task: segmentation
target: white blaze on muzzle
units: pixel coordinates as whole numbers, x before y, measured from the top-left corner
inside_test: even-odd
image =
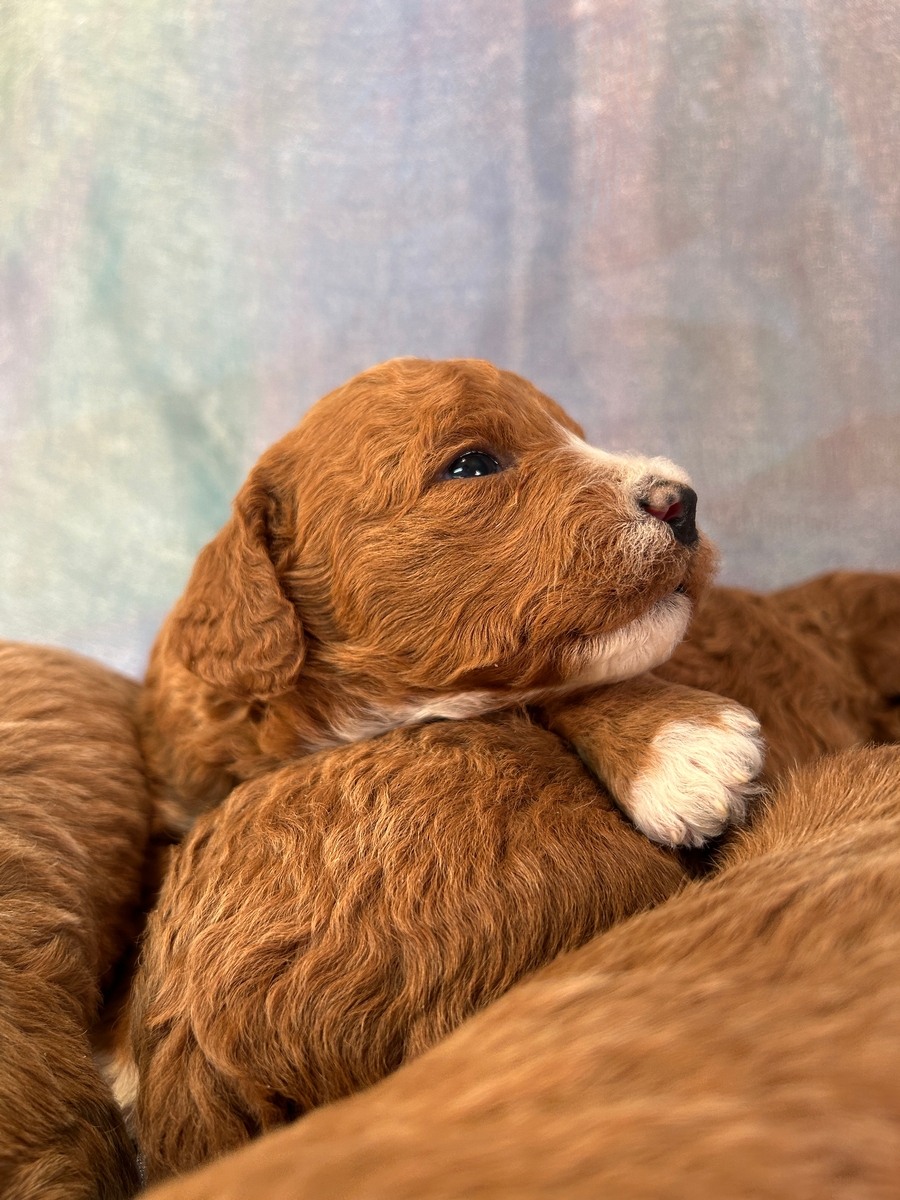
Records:
[[[598,469],[604,476],[613,478],[636,496],[647,481],[656,479],[669,481],[688,487],[692,486],[690,477],[683,468],[663,457],[648,457],[632,454],[612,454],[589,444],[561,426],[570,446],[587,463]]]

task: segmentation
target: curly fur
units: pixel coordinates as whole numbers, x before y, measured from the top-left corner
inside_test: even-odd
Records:
[[[433,1049],[363,1095],[329,1106],[208,1168],[149,1192],[148,1200],[237,1200],[248,1195],[280,1200],[449,1200],[461,1196],[635,1200],[735,1197],[750,1200],[819,1200],[824,1197],[894,1200],[900,1175],[900,988],[896,968],[900,931],[900,749],[848,751],[795,773],[728,847],[713,878],[694,883],[650,913],[637,916],[539,972]]]
[[[645,676],[618,687],[545,704],[542,716],[568,740],[558,741],[522,713],[398,730],[374,741],[315,755],[237,790],[220,811],[204,816],[183,850],[151,928],[133,1018],[135,1052],[142,1074],[137,1126],[152,1172],[160,1175],[197,1164],[302,1111],[373,1082],[441,1036],[547,958],[685,886],[686,864],[634,836],[567,748],[573,744],[596,776],[631,779],[669,718],[679,686]],[[690,636],[666,671],[760,704],[774,771],[852,743],[889,735],[897,678],[887,670],[900,626],[900,582],[896,577],[837,574],[769,598],[715,589],[697,614]],[[713,729],[723,713],[721,697],[685,690],[684,703]],[[872,628],[845,616],[848,591],[864,612],[881,614]],[[860,641],[882,670],[876,689],[865,657],[854,658]],[[787,602],[797,614],[793,621],[779,614]]]
[[[314,755],[237,789],[221,808],[203,816],[176,859],[150,923],[132,1010],[133,1049],[141,1077],[134,1124],[151,1178],[188,1168],[312,1107],[371,1084],[442,1037],[547,959],[679,888],[687,876],[679,861],[632,830],[561,741],[520,714],[500,714],[475,721],[444,722],[393,731],[381,738]]]
[[[96,1018],[103,984],[134,936],[149,818],[149,802],[133,717],[138,686],[93,663],[67,652],[0,642],[0,1087],[0,1194],[16,1200],[115,1200],[132,1194],[138,1183],[133,1150],[108,1087],[92,1064],[89,1031]]]
[[[201,817],[176,859],[150,927],[131,1014],[132,1046],[139,1077],[134,1124],[152,1178],[189,1168],[321,1103],[367,1086],[426,1048],[542,963],[681,888],[690,874],[685,862],[639,838],[610,805],[610,792],[637,826],[662,841],[698,844],[741,816],[762,755],[753,715],[722,697],[780,693],[792,659],[809,661],[790,677],[796,720],[783,721],[783,696],[767,702],[765,726],[776,748],[769,770],[871,737],[888,704],[822,621],[816,634],[771,614],[764,599],[716,592],[697,612],[685,650],[668,669],[587,691],[599,639],[644,638],[648,616],[699,600],[712,562],[708,545],[684,546],[640,509],[640,488],[658,485],[660,462],[608,456],[585,446],[559,408],[524,381],[484,364],[402,361],[369,371],[324,400],[253,469],[229,524],[201,555],[190,583],[157,642],[143,702],[145,745],[174,815],[186,820],[244,779],[217,810]],[[440,468],[465,448],[488,448],[511,469],[461,484],[440,479]],[[695,681],[719,696],[680,686]]]

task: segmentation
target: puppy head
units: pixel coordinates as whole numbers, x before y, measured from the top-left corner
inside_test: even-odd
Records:
[[[237,498],[231,522],[203,552],[170,626],[170,645],[196,675],[233,696],[264,698],[298,687],[302,676],[347,685],[385,705],[414,704],[419,714],[458,715],[452,698],[474,692],[498,701],[544,689],[613,681],[650,669],[668,656],[686,629],[693,598],[711,574],[714,552],[693,527],[692,495],[686,475],[667,460],[608,455],[585,444],[578,426],[553,402],[525,380],[480,361],[395,360],[364,373],[318,402],[294,430],[264,454]]]

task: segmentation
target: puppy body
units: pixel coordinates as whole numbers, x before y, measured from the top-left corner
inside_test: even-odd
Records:
[[[138,1119],[153,1170],[183,1169],[315,1104],[362,1086],[416,1053],[535,965],[535,937],[549,955],[684,886],[686,876],[674,860],[611,820],[606,800],[566,749],[522,714],[398,730],[372,743],[322,754],[240,789],[217,814],[204,817],[174,873],[150,934],[134,1023],[137,1056],[145,1079]],[[900,607],[897,577],[839,574],[766,598],[719,588],[701,606],[688,638],[665,671],[758,703],[774,754],[773,775],[793,761],[890,733],[898,656],[893,611]],[[595,777],[611,780],[620,798],[647,774],[665,768],[653,751],[679,685],[645,676],[606,688],[544,702],[539,717],[576,749]],[[507,865],[515,878],[534,885],[522,893],[498,874],[484,895],[464,887],[453,873],[436,909],[420,901],[421,882],[453,860],[471,870],[504,858],[510,827],[480,820],[496,799],[505,822],[540,812],[541,818],[519,828],[534,830],[527,871],[517,858]],[[803,839],[805,821],[821,802],[823,819],[838,821],[853,763],[871,768],[864,755],[832,775],[811,776],[809,798],[794,785],[743,845],[745,858],[764,847],[763,834],[784,822],[784,839]],[[544,853],[544,823],[563,795],[575,803],[579,821],[567,827],[570,844]],[[703,737],[722,719],[718,698],[691,691],[691,708]],[[413,872],[397,812],[414,816],[428,851]],[[323,915],[342,895],[358,920],[333,924]],[[361,1056],[354,1022],[361,1012],[378,1032]],[[276,970],[294,1001],[270,1005],[270,971]],[[496,929],[503,929],[505,974],[485,951]],[[417,935],[429,949],[416,961],[397,958],[399,942],[413,944]],[[546,768],[564,785],[549,811],[544,807]],[[331,968],[316,976],[324,960],[365,963],[358,977]],[[274,923],[285,933],[275,954],[260,932]],[[501,763],[518,790],[504,792],[493,773]],[[443,963],[467,960],[473,974],[444,973]],[[847,617],[847,592],[872,620]],[[463,804],[471,825],[456,823],[450,797]],[[270,893],[277,877],[288,890],[277,902]],[[716,749],[716,779],[725,778],[721,747]],[[443,948],[447,930],[456,929],[455,950]],[[300,1024],[281,1015],[297,1008],[306,1014]],[[298,877],[283,870],[282,862],[298,863]],[[341,978],[334,995],[321,980]],[[219,990],[206,1002],[210,979]]]
[[[319,754],[239,787],[218,809],[203,815],[176,857],[148,929],[132,1010],[133,1047],[140,1080],[134,1125],[150,1178],[185,1170],[319,1104],[367,1086],[432,1044],[536,967],[622,918],[671,894],[687,877],[677,858],[632,830],[565,744],[520,713],[398,729],[378,739]]]
[[[320,754],[238,790],[218,813],[203,818],[173,874],[150,933],[134,1019],[136,1055],[144,1078],[139,1114],[141,1136],[153,1171],[181,1170],[313,1105],[363,1086],[423,1049],[546,957],[682,887],[688,876],[674,858],[632,835],[565,746],[520,713],[400,730],[365,745]],[[666,671],[759,703],[770,745],[771,777],[790,762],[889,733],[890,697],[898,683],[889,670],[900,603],[897,577],[837,574],[768,598],[720,589],[701,605],[691,634]],[[654,745],[680,686],[646,675],[618,686],[545,702],[540,715],[621,798],[654,771],[671,769],[672,756],[656,758]],[[696,780],[721,715],[720,698],[691,690],[684,699],[698,724],[684,723]],[[881,615],[864,639],[882,673],[876,681],[853,646],[843,595],[869,593],[865,611]],[[794,816],[781,800],[744,846],[746,856],[782,818],[798,837],[814,803],[793,788]],[[727,743],[715,747],[703,806],[727,776]],[[823,812],[844,803],[841,780],[824,774]],[[689,811],[689,784],[680,780],[682,813]],[[345,905],[354,919],[325,918]],[[277,949],[261,931],[281,929]],[[364,963],[359,976],[335,964]],[[773,616],[782,603],[798,616]],[[502,968],[488,951],[502,946]],[[735,777],[746,778],[747,764],[737,763]]]
[[[715,877],[693,883],[653,911],[631,919],[520,984],[438,1046],[366,1093],[324,1108],[231,1157],[150,1193],[157,1200],[224,1200],[251,1195],[273,1200],[316,1196],[317,1200],[443,1200],[462,1196],[671,1199],[689,1196],[820,1200],[821,1196],[893,1200],[900,1173],[900,990],[896,972],[900,919],[900,750],[849,751],[795,773],[731,843]]]
[[[88,1033],[97,1015],[101,986],[133,937],[149,823],[149,802],[134,722],[137,686],[74,654],[0,642],[0,1040],[4,1049],[0,1078],[0,1194],[19,1200],[115,1200],[132,1194],[138,1183],[133,1151],[110,1091],[92,1064]]]

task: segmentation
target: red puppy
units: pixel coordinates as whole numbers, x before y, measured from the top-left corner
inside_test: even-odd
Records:
[[[681,886],[687,874],[677,859],[633,831],[569,748],[541,724],[571,737],[638,827],[660,843],[697,845],[742,814],[748,785],[762,763],[756,719],[739,705],[642,674],[667,659],[685,630],[714,558],[693,522],[695,497],[683,472],[665,460],[613,456],[590,448],[560,408],[525,381],[479,362],[432,363],[404,360],[377,367],[321,401],[252,471],[226,528],[204,551],[154,650],[143,702],[147,754],[176,820],[229,799],[201,818],[177,858],[150,926],[135,994],[132,1029],[140,1079],[135,1124],[151,1176],[191,1166],[258,1131],[377,1079],[442,1036],[541,963]]]
[[[699,844],[739,815],[760,757],[754,717],[731,702],[644,673],[672,654],[708,576],[712,555],[693,524],[694,497],[682,472],[666,461],[613,456],[588,448],[562,410],[524,381],[485,364],[400,361],[370,371],[325,399],[254,468],[226,528],[206,550],[155,648],[143,707],[147,749],[174,818],[182,820],[232,794],[200,819],[174,864],[151,923],[134,1000],[133,1049],[140,1076],[135,1123],[151,1176],[188,1168],[308,1109],[372,1083],[440,1038],[542,963],[683,886],[687,874],[677,858],[635,833],[610,804],[609,791],[640,829],[664,844]],[[667,668],[676,679],[763,701],[775,766],[872,737],[889,714],[890,671],[875,679],[876,646],[894,638],[897,580],[866,583],[882,617],[850,646],[841,631],[862,633],[862,618],[843,619],[841,578],[770,601],[736,592],[713,593],[697,613],[689,640]]]
[[[693,604],[710,574],[714,554],[695,528],[695,496],[684,473],[667,460],[610,455],[586,445],[579,429],[556,404],[523,379],[482,362],[397,360],[367,372],[317,403],[296,428],[262,456],[236,500],[232,520],[201,554],[189,584],[154,647],[143,699],[144,749],[177,825],[220,800],[237,784],[309,753],[441,717],[468,717],[632,678],[665,661],[687,629]],[[606,693],[623,733],[633,718],[655,748],[636,788],[617,764],[612,790],[639,828],[665,844],[699,844],[742,813],[747,785],[761,765],[755,718],[732,703],[696,697],[657,681],[649,711],[643,703],[649,686]],[[565,732],[564,706],[554,702],[552,723]],[[605,747],[597,746],[594,765],[600,770]]]

